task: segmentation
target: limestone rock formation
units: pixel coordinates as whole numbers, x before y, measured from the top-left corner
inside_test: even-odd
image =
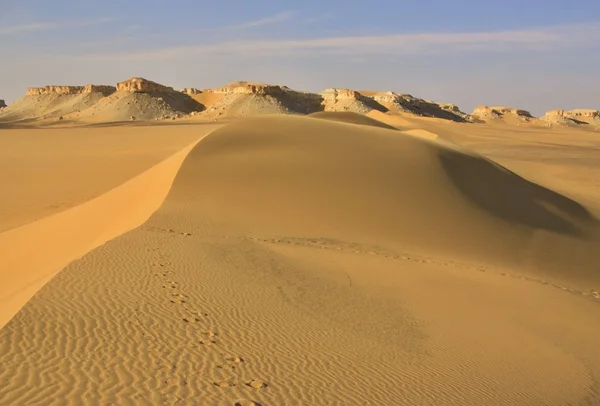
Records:
[[[309,114],[323,109],[321,105],[322,97],[318,94],[294,91],[285,86],[271,85],[254,82],[238,81],[222,87],[211,89],[204,89],[201,95],[195,99],[206,105],[208,109],[202,114],[209,118],[242,117],[263,114]]]
[[[102,85],[90,85],[83,86],[61,86],[51,85],[37,88],[33,87],[27,89],[26,96],[38,96],[47,94],[58,95],[71,95],[97,92],[106,95],[113,93],[116,89],[115,87]]]
[[[523,121],[528,121],[534,118],[530,112],[520,109],[503,106],[490,106],[482,105],[475,108],[471,115],[475,119],[486,121],[488,119],[498,119],[510,117],[517,118]]]
[[[84,87],[82,86],[62,86],[50,85],[45,87],[35,88],[28,88],[26,95],[30,96],[37,96],[45,94],[64,95],[79,94],[83,93]]]
[[[194,88],[185,88],[179,91],[182,93],[190,96],[198,94],[201,94],[202,92],[201,90]]]
[[[106,96],[110,95],[116,91],[116,87],[114,86],[102,85],[97,85],[89,84],[84,87],[83,93],[101,93]]]
[[[179,118],[194,112],[202,111],[204,106],[187,94],[176,92],[171,88],[142,78],[131,78],[115,86],[95,85],[91,84],[84,86],[48,86],[37,88],[29,88],[26,96],[17,101],[8,108],[3,110],[1,118],[3,122],[14,122],[26,120],[57,120],[89,122],[110,122],[134,120],[141,121],[175,117]]]
[[[117,91],[124,92],[137,93],[135,92],[144,93],[169,93],[174,92],[174,89],[143,78],[135,77],[122,82],[117,83]]]
[[[0,109],[2,109],[6,107],[7,107],[7,106],[4,100],[0,99]]]
[[[323,99],[322,103],[324,111],[350,111],[358,113],[365,114],[373,110],[384,112],[388,109],[373,98],[364,95],[354,90],[337,88],[329,88],[320,93],[320,95]]]
[[[427,117],[434,117],[452,120],[453,121],[467,121],[468,115],[462,112],[456,105],[450,104],[442,104],[427,100],[420,99],[408,94],[399,94],[389,91],[387,92],[371,92],[371,97],[377,102],[381,104],[391,111],[401,111]]]
[[[234,82],[222,87],[214,89],[210,89],[206,90],[214,93],[231,94],[245,94],[266,95],[277,96],[282,94],[285,90],[281,86],[264,84],[253,82],[247,82],[242,81],[238,82]]]
[[[349,89],[333,88],[329,88],[320,93],[326,102],[335,102],[343,100],[358,100],[364,97],[359,92]]]
[[[589,109],[575,109],[573,110],[551,110],[545,113],[545,115],[541,118],[551,123],[568,125],[575,124],[600,124],[600,111]]]

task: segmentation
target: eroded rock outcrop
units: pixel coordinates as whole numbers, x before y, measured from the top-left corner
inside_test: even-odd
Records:
[[[209,118],[240,117],[251,116],[263,114],[309,114],[313,112],[323,110],[321,105],[322,97],[318,94],[295,91],[285,86],[272,85],[255,82],[239,81],[218,88],[204,89],[200,96],[195,98],[199,100],[205,100],[209,106],[204,114]]]
[[[328,88],[321,92],[320,95],[323,99],[322,103],[324,111],[350,111],[358,113],[365,114],[373,110],[377,110],[383,112],[387,111],[387,108],[373,98],[364,95],[356,91],[350,89],[336,88]]]
[[[115,92],[116,91],[116,87],[115,86],[103,85],[97,85],[89,84],[84,87],[83,93],[101,93],[107,96]]]
[[[350,89],[332,88],[328,88],[320,93],[326,102],[335,102],[345,100],[358,100],[363,99],[363,96],[358,92]]]
[[[552,123],[563,124],[600,124],[600,111],[591,109],[585,109],[563,110],[551,110],[545,113],[542,119]]]
[[[469,116],[462,112],[456,105],[447,103],[442,104],[427,100],[417,98],[409,94],[399,94],[389,91],[387,92],[377,92],[370,95],[374,100],[384,106],[389,110],[394,111],[402,111],[426,117],[434,117],[452,120],[453,121],[465,121]]]
[[[520,109],[503,106],[490,106],[482,105],[477,107],[476,107],[471,115],[473,118],[481,120],[506,118],[508,116],[518,118],[524,121],[530,120],[534,118],[530,112]]]
[[[37,96],[47,94],[63,95],[74,94],[79,94],[83,93],[84,86],[64,86],[48,85],[48,86],[36,88],[28,88],[26,95],[30,96]]]
[[[281,86],[264,84],[252,82],[247,82],[242,81],[238,82],[234,82],[222,87],[213,89],[209,89],[205,90],[215,93],[228,94],[248,94],[263,95],[280,96],[285,90]]]
[[[174,92],[174,89],[143,78],[135,77],[122,82],[117,83],[117,91],[123,92],[138,93],[167,93]]]
[[[7,107],[7,106],[4,100],[0,99],[0,109],[2,109],[6,107]]]
[[[113,93],[116,89],[114,86],[98,85],[90,85],[92,84],[84,86],[64,86],[50,85],[43,87],[37,87],[28,88],[26,95],[29,96],[38,96],[47,94],[60,95],[71,95],[97,92],[106,95]]]
[[[194,88],[183,88],[185,89],[181,89],[180,92],[187,95],[192,96],[192,95],[201,94],[202,92],[201,90]]]

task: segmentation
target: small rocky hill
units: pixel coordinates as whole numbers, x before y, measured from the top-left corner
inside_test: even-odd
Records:
[[[0,118],[0,122],[23,122],[43,120],[57,120],[66,115],[72,114],[86,109],[98,102],[101,99],[114,92],[116,88],[112,86],[99,86],[95,85],[79,86],[58,86],[53,85],[37,88],[28,88],[25,96],[1,111]]]
[[[182,117],[191,113],[203,110],[203,106],[188,95],[175,91],[171,88],[145,79],[136,77],[119,83],[115,86],[101,85],[71,86],[59,86],[53,85],[28,89],[26,95],[13,104],[8,108],[4,109],[0,115],[0,121],[6,122],[69,121],[98,122],[106,122],[136,120],[152,120]]]
[[[207,109],[202,116],[212,119],[242,117],[264,114],[308,114],[312,112],[322,110],[321,105],[322,98],[315,94],[294,91],[284,86],[270,85],[253,82],[233,82],[223,87],[211,89],[206,89],[193,95],[195,99],[205,101]]]
[[[362,114],[366,114],[374,110],[384,112],[388,109],[372,98],[364,95],[354,90],[337,88],[330,88],[321,92],[323,110],[331,112],[353,112]]]
[[[550,124],[554,124],[567,126],[586,125],[591,125],[600,126],[600,111],[589,109],[575,109],[573,110],[551,110],[545,113],[545,115],[541,118]]]
[[[525,110],[503,106],[490,106],[482,105],[475,108],[471,115],[472,120],[476,122],[487,122],[500,121],[500,120],[511,123],[524,123],[536,120],[531,114],[531,113]]]
[[[404,112],[426,117],[432,117],[445,119],[460,122],[468,121],[468,115],[464,113],[455,105],[447,103],[439,103],[414,97],[408,94],[398,94],[390,91],[386,92],[366,92],[361,92],[368,96],[391,112]]]
[[[100,100],[94,105],[78,114],[67,117],[72,120],[95,121],[143,121],[179,118],[194,112],[202,111],[204,107],[190,96],[184,93],[175,91],[174,89],[143,78],[134,77],[117,84],[115,92]]]

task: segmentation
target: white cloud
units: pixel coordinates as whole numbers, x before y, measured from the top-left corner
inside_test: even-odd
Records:
[[[73,27],[85,27],[100,24],[109,23],[116,20],[114,18],[106,17],[72,22],[35,22],[10,26],[0,27],[0,34],[4,34],[8,35],[36,31],[41,31]]]
[[[263,26],[281,23],[287,21],[291,19],[295,16],[295,12],[288,11],[271,16],[260,19],[249,21],[234,25],[228,26],[223,27],[223,29],[245,29]]]
[[[213,54],[224,55],[288,55],[311,54],[341,54],[366,56],[371,55],[436,54],[454,52],[493,51],[550,50],[568,47],[585,47],[594,46],[600,39],[600,22],[586,24],[546,27],[540,28],[491,32],[435,33],[409,33],[372,36],[353,36],[304,39],[280,39],[238,40],[205,44],[175,46],[135,52],[84,55],[89,58],[113,58],[135,60],[159,60],[185,58],[192,56],[205,56]],[[276,17],[243,24],[250,27],[274,21]]]
[[[49,22],[43,23],[33,23],[17,25],[12,26],[8,26],[0,28],[0,33],[5,34],[12,34],[24,32],[36,31],[52,29],[56,28],[58,24]]]

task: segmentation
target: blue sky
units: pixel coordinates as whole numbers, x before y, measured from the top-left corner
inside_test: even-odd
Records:
[[[26,87],[50,84],[112,84],[133,76],[141,76],[174,87],[214,87],[236,80],[252,80],[284,85],[301,90],[317,91],[331,87],[392,91],[455,104],[469,112],[478,104],[505,105],[527,109],[538,115],[552,108],[600,108],[600,0],[519,0],[490,1],[476,0],[348,1],[195,0],[118,0],[0,0],[0,98],[12,102],[25,93]]]

